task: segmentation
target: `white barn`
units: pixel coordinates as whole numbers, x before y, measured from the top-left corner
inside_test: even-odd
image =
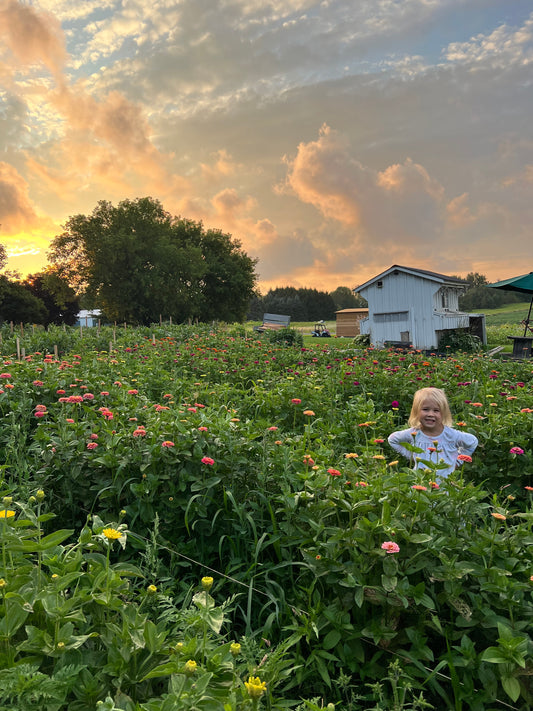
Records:
[[[458,298],[468,283],[457,278],[429,271],[397,265],[393,266],[353,290],[367,300],[369,312],[368,317],[361,321],[360,330],[361,334],[368,334],[372,345],[382,347],[389,345],[402,345],[424,350],[433,350],[437,348],[441,337],[445,332],[456,329],[469,329],[486,344],[485,318],[483,314],[470,314],[459,311]]]

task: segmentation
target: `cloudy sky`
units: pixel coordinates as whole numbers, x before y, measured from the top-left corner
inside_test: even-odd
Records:
[[[0,0],[0,242],[9,249],[9,268],[25,274],[45,267],[49,243],[71,215],[91,213],[99,200],[118,201],[148,196],[159,199],[168,212],[230,232],[257,261],[261,289],[290,285],[330,291],[340,285],[357,286],[395,263],[461,276],[477,270],[495,281],[533,270],[533,0],[15,0]]]

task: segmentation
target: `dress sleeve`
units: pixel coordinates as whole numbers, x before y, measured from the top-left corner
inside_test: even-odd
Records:
[[[478,445],[478,440],[476,436],[472,434],[465,432],[457,432],[456,445],[459,453],[470,455],[474,452]]]
[[[413,443],[412,429],[394,432],[388,437],[388,442],[392,449],[407,459],[410,460],[413,455],[414,454],[403,446],[404,443]]]

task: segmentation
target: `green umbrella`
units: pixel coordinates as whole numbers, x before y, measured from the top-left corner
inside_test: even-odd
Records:
[[[523,322],[525,326],[524,337],[527,336],[527,332],[529,327],[530,319],[533,303],[533,272],[528,272],[530,273],[514,277],[491,284],[487,284],[488,287],[530,294],[532,295],[528,315],[524,322]]]

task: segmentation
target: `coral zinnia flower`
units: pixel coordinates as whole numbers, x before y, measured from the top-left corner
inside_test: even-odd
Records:
[[[506,520],[506,516],[502,514],[497,512],[490,513],[494,518],[498,520],[504,521]]]
[[[162,447],[166,448],[170,448],[175,446],[175,444],[171,441],[163,441],[162,443]]]
[[[387,552],[385,553],[395,553],[399,552],[400,548],[399,545],[394,542],[390,541],[385,541],[387,542],[382,543],[381,548]]]
[[[213,466],[215,462],[211,457],[205,456],[201,459],[201,462],[206,465]]]
[[[332,476],[341,476],[341,472],[339,470],[332,468],[328,468],[327,472]]]
[[[428,488],[422,485],[414,484],[411,488],[416,490],[419,491],[426,491],[427,489]]]
[[[459,454],[457,458],[459,461],[466,462],[472,462],[472,457],[468,455],[463,454]]]

